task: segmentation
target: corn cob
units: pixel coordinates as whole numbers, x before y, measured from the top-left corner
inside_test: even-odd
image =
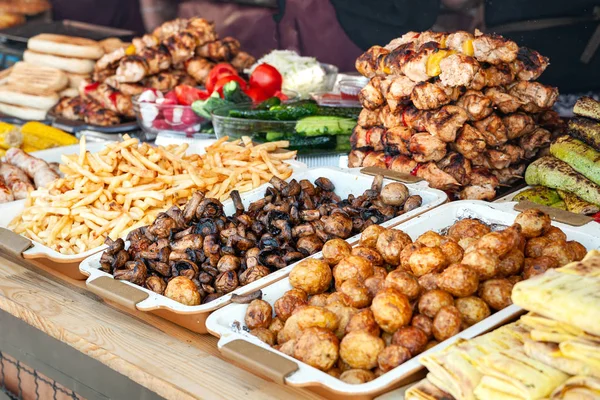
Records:
[[[43,124],[39,122],[32,121],[26,123],[20,128],[23,135],[23,146],[33,147],[41,150],[53,147],[57,147],[75,144],[79,143],[78,142],[77,138],[63,131]]]
[[[21,148],[24,152],[29,153],[35,152],[41,150],[43,149],[41,149],[33,146],[27,145],[23,145]]]
[[[22,144],[23,138],[20,132],[14,125],[3,122],[0,121],[0,148],[5,150],[14,147],[18,147]]]

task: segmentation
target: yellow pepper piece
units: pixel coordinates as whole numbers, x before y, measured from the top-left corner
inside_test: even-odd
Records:
[[[34,121],[25,123],[21,128],[21,131],[23,135],[23,147],[35,148],[40,150],[49,148],[77,144],[79,139],[59,129]]]
[[[473,56],[474,52],[473,43],[473,41],[469,39],[469,40],[464,41],[462,46],[463,50],[463,54],[467,55],[468,56]]]
[[[440,75],[441,71],[440,64],[441,60],[455,53],[454,51],[442,50],[438,50],[437,52],[429,56],[426,66],[426,72],[428,76],[433,77]]]
[[[132,44],[128,46],[125,51],[126,55],[134,55],[136,53],[136,49],[134,45]]]

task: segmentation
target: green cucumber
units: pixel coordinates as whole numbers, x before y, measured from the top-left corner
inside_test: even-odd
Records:
[[[573,193],[584,200],[596,205],[600,205],[600,185],[598,185],[577,172],[566,163],[552,156],[546,156],[536,160],[528,166],[525,175],[526,182],[530,185],[540,185]]]
[[[276,141],[280,140],[284,138],[285,134],[281,132],[269,131],[270,132],[266,132],[266,141],[270,142],[272,141]]]
[[[304,136],[311,137],[311,136],[332,135],[350,135],[356,124],[356,120],[352,119],[333,116],[311,116],[300,119],[296,124],[296,131]]]
[[[600,153],[591,147],[579,140],[569,136],[561,136],[550,146],[550,153],[555,157],[567,163],[575,170],[593,182],[600,185]]]

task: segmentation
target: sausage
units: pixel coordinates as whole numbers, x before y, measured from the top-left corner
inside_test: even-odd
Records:
[[[5,183],[3,178],[1,176],[0,179],[0,203],[5,203],[9,202],[14,201],[14,197],[13,194],[9,188]]]
[[[0,175],[2,178],[2,192],[4,192],[4,185],[11,193],[15,200],[26,199],[28,192],[35,189],[26,173],[13,165],[6,163],[2,163],[0,166]],[[12,199],[7,201],[12,201]]]
[[[59,175],[51,169],[49,165],[44,161],[32,156],[17,148],[11,148],[6,153],[5,157],[8,162],[20,168],[33,178],[36,188],[42,187],[46,186],[59,177]]]

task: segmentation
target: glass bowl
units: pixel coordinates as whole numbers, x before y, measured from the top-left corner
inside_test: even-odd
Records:
[[[320,88],[315,91],[322,92],[328,92],[332,91],[334,87],[336,82],[339,69],[335,65],[323,63],[319,63],[325,72],[325,77],[323,82]]]
[[[138,123],[145,133],[152,135],[156,135],[161,132],[181,135],[189,137],[199,135],[202,127],[210,122],[204,118],[199,116],[192,110],[191,106],[181,105],[169,105],[146,102],[139,102],[136,97],[132,99],[134,110]]]
[[[283,140],[289,140],[290,144],[289,148],[293,150],[297,150],[299,154],[337,154],[349,152],[349,141],[350,135],[326,135],[306,137],[296,131],[296,126],[299,121],[287,121],[265,120],[238,118],[228,116],[229,110],[233,107],[226,107],[215,110],[212,114],[212,120],[215,133],[218,139],[225,136],[233,139],[237,139],[243,136],[250,136],[254,142],[262,143]],[[249,110],[253,108],[253,104],[235,105],[235,109]],[[305,120],[304,124],[305,128],[307,124]]]

